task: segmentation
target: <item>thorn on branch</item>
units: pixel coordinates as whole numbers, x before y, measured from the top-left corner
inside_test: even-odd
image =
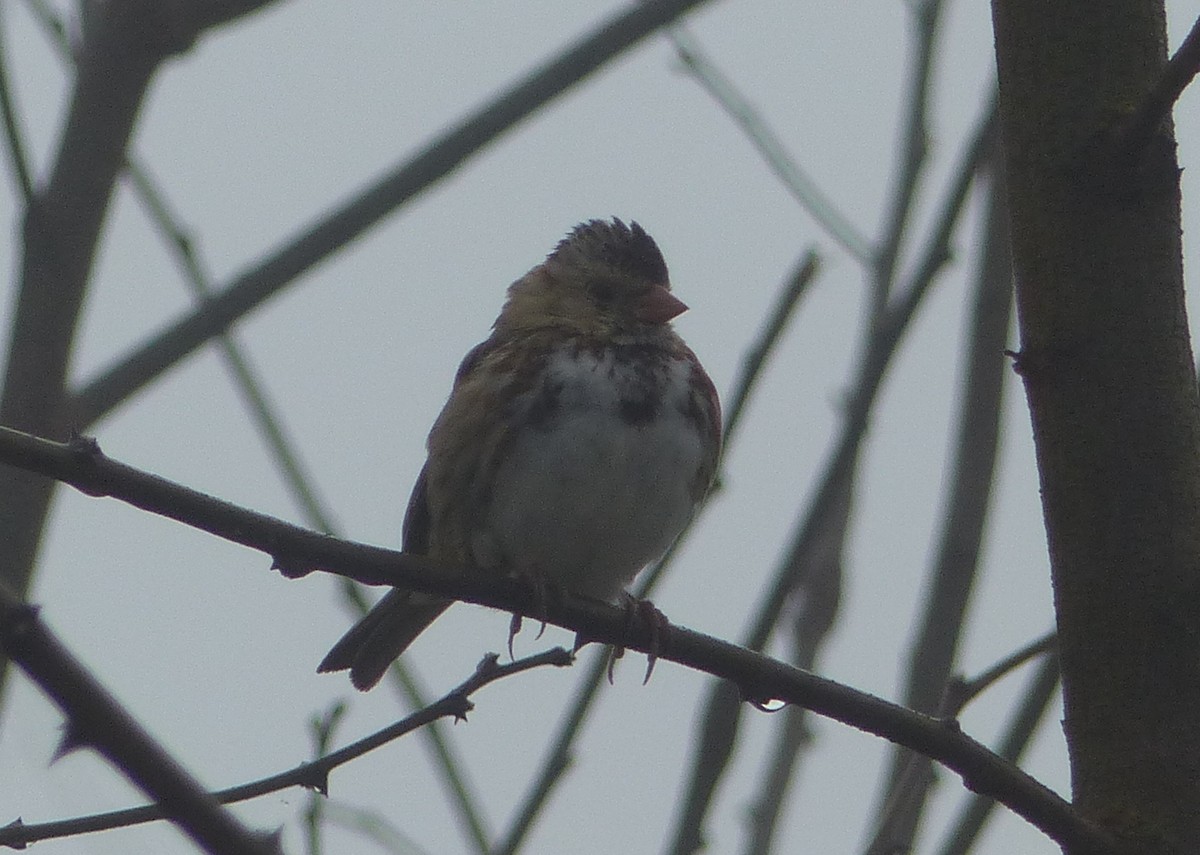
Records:
[[[22,818],[18,817],[14,821],[3,827],[2,831],[12,830],[16,831],[24,828],[25,825]],[[27,848],[28,844],[23,840],[18,841],[7,844],[7,847],[16,850],[23,850]]]
[[[82,434],[72,430],[67,443],[68,452],[81,475],[71,482],[80,492],[93,497],[101,497],[107,495],[107,491],[98,485],[98,479],[95,479],[96,467],[106,458],[95,437]]]
[[[50,762],[52,764],[80,749],[87,747],[88,741],[71,719],[63,727],[63,734],[51,757]]]
[[[284,578],[292,580],[302,578],[314,572],[319,569],[309,562],[300,561],[282,552],[274,552],[272,556],[271,570],[278,571]]]
[[[1024,355],[1021,351],[1016,351],[1007,349],[1002,353],[1011,359],[1014,372],[1019,376],[1025,377],[1027,368]]]
[[[474,704],[469,700],[465,694],[459,694],[448,699],[448,704],[450,708],[449,714],[453,717],[455,723],[462,722],[466,723],[468,713],[474,709]]]

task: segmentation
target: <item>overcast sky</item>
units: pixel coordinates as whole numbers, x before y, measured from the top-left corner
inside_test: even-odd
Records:
[[[661,35],[640,46],[525,123],[248,318],[236,331],[347,537],[395,547],[408,492],[424,457],[423,441],[465,351],[486,335],[509,283],[539,261],[575,222],[613,215],[639,220],[664,250],[676,292],[691,308],[676,324],[725,393],[781,281],[807,246],[820,248],[825,268],[761,385],[739,441],[725,460],[725,487],[654,600],[673,621],[723,638],[739,638],[835,434],[863,311],[864,273],[784,190],[739,131],[682,68]],[[133,144],[188,226],[214,282],[223,283],[428,141],[449,124],[626,4],[539,2],[436,5],[290,0],[218,32],[161,71]],[[307,720],[339,698],[353,701],[338,744],[380,728],[400,714],[389,686],[360,697],[342,675],[316,675],[314,666],[349,623],[329,578],[284,581],[261,555],[119,504],[65,491],[58,496],[33,595],[50,625],[147,727],[209,786],[226,787],[288,768],[309,757]],[[878,235],[893,163],[910,32],[907,4],[727,0],[688,18],[689,30],[761,111],[798,161],[862,233]],[[822,674],[894,699],[936,529],[957,387],[969,265],[958,264],[939,281],[888,380],[863,462],[842,617],[821,664]],[[656,852],[667,840],[707,680],[666,662],[642,688],[640,662],[628,662],[602,697],[565,784],[536,830],[528,852]],[[110,456],[252,508],[300,521],[213,347],[206,348],[93,429]],[[962,657],[966,673],[978,672],[1052,626],[1047,563],[1024,398],[1010,376],[999,481],[981,585]],[[191,297],[127,187],[110,213],[72,375],[83,382],[190,307]],[[140,797],[100,760],[81,752],[50,765],[61,717],[20,675],[10,681],[0,732],[0,821],[38,822],[141,803]],[[583,669],[528,674],[485,689],[468,722],[451,729],[494,830],[504,829]],[[858,851],[887,745],[834,722],[817,721],[815,747],[781,833],[781,851]],[[992,84],[991,27],[985,2],[949,2],[935,74],[929,179],[918,213],[927,219]],[[434,782],[422,741],[410,737],[333,773],[333,799],[377,810],[428,852],[467,851]],[[10,72],[39,176],[50,162],[70,83],[22,1],[3,5]],[[503,648],[508,616],[460,604],[414,645],[409,660],[434,695],[461,682],[485,651]],[[737,852],[774,721],[747,712],[740,758],[709,825],[711,852]],[[38,844],[38,853],[192,852],[168,825]],[[238,809],[253,824],[285,827],[288,851],[300,852],[297,818],[307,794],[293,789]],[[999,812],[984,852],[1053,853],[1058,849],[1021,819]],[[963,716],[966,730],[986,741],[997,733],[1025,675],[1001,684]],[[1062,793],[1068,783],[1057,710],[1042,731],[1027,768]],[[1191,92],[1176,115],[1186,202],[1197,197],[1191,168],[1200,140]],[[0,260],[12,279],[20,221],[9,171],[0,198]],[[963,795],[957,777],[943,777],[932,832]],[[378,851],[350,832],[332,831],[329,852]],[[1197,13],[1196,4],[1172,4],[1173,45]],[[526,654],[571,637],[553,628],[537,643],[528,630],[516,648]],[[979,231],[975,204],[957,240],[965,251]],[[11,299],[0,302],[0,327],[6,331]]]

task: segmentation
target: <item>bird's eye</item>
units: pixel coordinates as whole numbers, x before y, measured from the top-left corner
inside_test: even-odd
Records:
[[[601,281],[593,284],[591,292],[595,300],[600,303],[605,304],[612,302],[615,295],[614,289],[611,283]]]

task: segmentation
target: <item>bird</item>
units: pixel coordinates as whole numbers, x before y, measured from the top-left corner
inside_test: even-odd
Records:
[[[428,433],[426,461],[412,490],[402,528],[402,550],[464,568],[523,577],[586,598],[615,602],[640,571],[666,551],[691,517],[713,483],[721,448],[721,409],[715,386],[695,355],[670,325],[688,307],[672,293],[667,267],[658,245],[636,221],[589,219],[573,228],[543,261],[513,283],[488,338],[468,352],[457,371],[449,398]],[[394,587],[336,643],[317,668],[320,673],[349,670],[353,685],[364,692],[377,684],[390,665],[452,603],[449,599]]]

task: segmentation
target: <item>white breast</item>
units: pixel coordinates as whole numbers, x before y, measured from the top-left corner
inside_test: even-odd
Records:
[[[666,360],[655,372],[636,371],[607,352],[601,356],[561,352],[551,357],[546,386],[529,391],[520,403],[522,413],[531,415],[549,399],[553,406],[532,424],[523,427],[498,468],[484,525],[472,544],[481,566],[501,564],[547,579],[575,593],[612,600],[644,566],[663,553],[680,531],[694,509],[694,484],[703,459],[699,430],[686,414],[691,366],[684,360]],[[664,402],[653,416],[629,419],[628,402],[644,400],[647,385],[657,386]]]

